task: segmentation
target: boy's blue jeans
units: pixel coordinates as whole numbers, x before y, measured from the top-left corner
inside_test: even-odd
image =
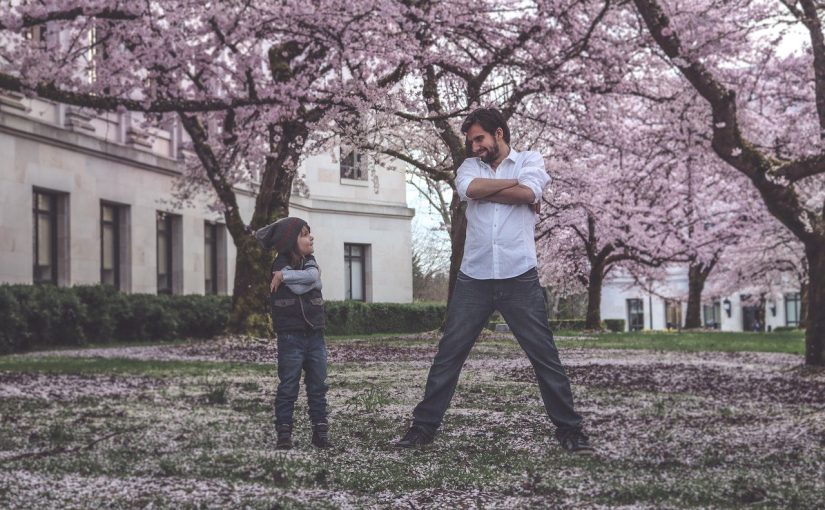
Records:
[[[311,424],[326,423],[327,419],[326,394],[329,386],[325,383],[327,372],[327,351],[322,330],[301,332],[281,332],[277,335],[279,383],[275,403],[275,411],[276,425],[292,424],[294,405],[298,396],[301,371],[305,373],[305,383]]]
[[[581,427],[582,417],[575,411],[569,380],[561,363],[548,322],[548,317],[542,288],[535,268],[513,278],[494,280],[477,280],[459,272],[448,311],[445,329],[427,379],[424,398],[413,411],[414,424],[433,430],[439,427],[452,398],[464,363],[479,334],[495,309],[499,310],[534,368],[546,412],[553,423],[562,431]]]

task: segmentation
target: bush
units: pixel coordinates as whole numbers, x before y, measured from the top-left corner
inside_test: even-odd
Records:
[[[23,321],[25,330],[20,332],[23,341],[21,347],[25,349],[51,347],[60,345],[71,346],[86,344],[86,336],[83,326],[86,319],[87,309],[72,289],[56,287],[49,285],[28,286],[24,285],[3,286],[8,289],[17,301],[20,317]]]
[[[439,328],[446,314],[446,304],[436,303],[412,303],[408,304],[392,303],[367,303],[356,301],[325,301],[326,315],[326,333],[330,335],[345,335],[383,333],[412,333],[433,330]]]
[[[549,322],[551,330],[586,330],[586,320],[582,318],[580,319],[551,320]],[[601,329],[605,329],[605,324],[603,320],[600,325]]]
[[[117,291],[114,287],[105,285],[74,286],[73,290],[86,306],[88,312],[84,318],[83,327],[88,341],[94,343],[108,343],[114,340],[119,318],[125,314],[125,295]]]
[[[605,319],[603,322],[608,330],[612,332],[624,332],[625,328],[625,319]]]
[[[5,354],[19,351],[28,340],[28,329],[18,302],[15,296],[7,286],[2,286],[0,289],[0,354]]]
[[[206,296],[191,295],[175,297],[170,304],[177,318],[178,326],[178,336],[190,338],[210,338],[219,334],[225,330],[230,310],[231,300],[225,296],[210,295]]]
[[[118,341],[153,341],[189,337],[207,338],[223,332],[227,323],[231,298],[224,296],[174,296],[139,294],[123,294],[109,286],[80,286],[72,288],[62,288],[49,285],[0,285],[0,354],[60,346],[78,346],[88,342],[107,343]]]
[[[773,328],[773,332],[779,332],[798,331],[802,329],[802,328],[797,327],[793,326],[781,326]]]
[[[188,338],[209,338],[224,332],[228,321],[231,299],[227,296],[124,294],[109,286],[83,286],[64,288],[47,285],[0,285],[0,354],[62,346],[76,346],[88,343],[110,343],[118,341],[144,342]],[[391,303],[367,303],[352,301],[327,301],[326,305],[327,335],[346,335],[384,333],[413,333],[439,328],[446,314],[446,304],[436,303],[395,304]]]

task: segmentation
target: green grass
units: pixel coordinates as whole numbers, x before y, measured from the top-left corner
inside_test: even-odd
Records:
[[[645,349],[661,351],[707,351],[730,352],[770,352],[796,354],[804,354],[804,331],[791,331],[767,333],[725,332],[648,332],[602,333],[597,334],[568,331],[560,331],[555,334],[558,345],[562,347],[577,347],[623,349]]]
[[[274,365],[261,363],[239,363],[204,361],[186,361],[174,360],[164,361],[115,358],[108,359],[96,358],[66,358],[54,356],[40,357],[2,356],[0,360],[0,371],[29,372],[42,372],[56,374],[101,374],[134,375],[164,377],[175,376],[206,376],[214,374],[242,374],[247,373],[272,374]]]

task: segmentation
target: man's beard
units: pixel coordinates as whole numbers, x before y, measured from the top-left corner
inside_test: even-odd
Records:
[[[484,152],[485,155],[480,157],[483,162],[489,165],[498,157],[500,152],[498,146],[494,145],[491,149]]]

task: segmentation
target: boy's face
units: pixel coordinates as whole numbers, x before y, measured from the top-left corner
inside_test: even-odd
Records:
[[[309,228],[306,226],[304,226],[301,231],[297,239],[296,246],[296,251],[302,256],[306,256],[310,255],[314,253],[314,245],[313,247],[314,238],[311,234]]]

